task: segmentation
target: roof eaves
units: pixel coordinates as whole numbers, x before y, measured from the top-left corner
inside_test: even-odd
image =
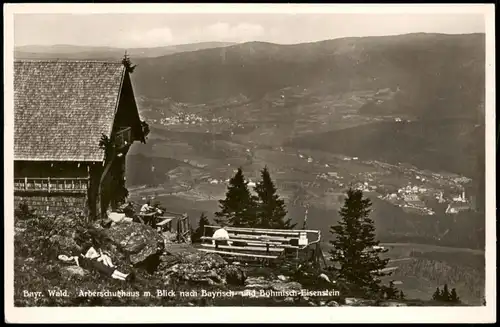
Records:
[[[123,66],[122,73],[119,86],[118,95],[115,104],[114,112],[113,117],[113,122],[112,122],[108,135],[110,138],[114,127],[115,122],[115,118],[119,107],[121,95],[123,87],[123,84],[126,74],[129,74],[128,73],[125,66]]]

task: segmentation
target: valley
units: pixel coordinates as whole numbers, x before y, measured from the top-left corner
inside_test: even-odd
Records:
[[[142,100],[142,114],[153,123],[147,144],[134,146],[128,157],[129,176],[128,183],[132,196],[137,199],[153,196],[167,203],[176,198],[187,204],[197,218],[204,211],[210,218],[217,209],[217,201],[224,197],[227,183],[238,167],[242,168],[249,182],[257,182],[262,167],[267,166],[276,182],[280,194],[287,202],[290,216],[295,222],[302,224],[305,208],[310,207],[308,224],[323,231],[327,236],[329,227],[337,218],[337,211],[343,203],[343,194],[348,187],[361,188],[374,203],[374,216],[380,236],[389,241],[405,240],[463,247],[482,248],[484,244],[484,228],[479,217],[475,185],[471,174],[454,173],[444,169],[430,170],[415,165],[416,155],[425,156],[425,143],[416,145],[405,153],[413,151],[413,156],[406,155],[406,161],[374,155],[371,147],[359,148],[357,152],[316,149],[312,146],[304,146],[294,141],[299,137],[318,137],[324,133],[337,133],[341,135],[354,128],[376,130],[382,124],[397,126],[419,123],[418,118],[406,116],[368,116],[358,112],[364,103],[362,99],[381,92],[376,90],[332,96],[324,101],[318,100],[312,104],[290,104],[284,107],[281,94],[288,90],[284,90],[255,103],[244,98],[240,104],[233,103],[230,111],[209,105],[192,105],[167,101]],[[346,146],[356,141],[337,140],[325,136],[320,144],[331,147],[334,143]],[[293,119],[278,114],[285,110],[294,113]]]

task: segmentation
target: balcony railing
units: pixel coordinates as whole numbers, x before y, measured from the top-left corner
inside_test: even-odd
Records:
[[[89,182],[89,178],[14,178],[14,190],[20,192],[48,192],[79,193],[83,193],[87,192]]]
[[[116,133],[115,138],[115,146],[120,149],[121,148],[131,144],[132,142],[132,138],[131,129],[132,128],[129,127],[121,129]]]

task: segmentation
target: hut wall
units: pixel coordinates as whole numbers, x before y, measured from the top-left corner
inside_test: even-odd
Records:
[[[64,212],[80,212],[89,213],[89,169],[90,165],[84,163],[68,162],[24,162],[14,162],[14,204],[16,208],[22,203],[26,203],[30,209],[34,209],[36,213],[42,214],[47,213],[58,214]]]

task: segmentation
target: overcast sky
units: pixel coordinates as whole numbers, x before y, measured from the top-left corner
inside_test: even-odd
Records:
[[[352,36],[367,36],[390,35],[418,32],[455,34],[485,32],[485,28],[483,15],[475,14],[339,14],[122,14],[93,14],[89,15],[61,14],[14,14],[14,37],[16,46],[27,45],[44,45],[63,44],[126,47],[150,47],[211,41],[239,42],[256,41],[263,41],[286,44],[308,42]]]

